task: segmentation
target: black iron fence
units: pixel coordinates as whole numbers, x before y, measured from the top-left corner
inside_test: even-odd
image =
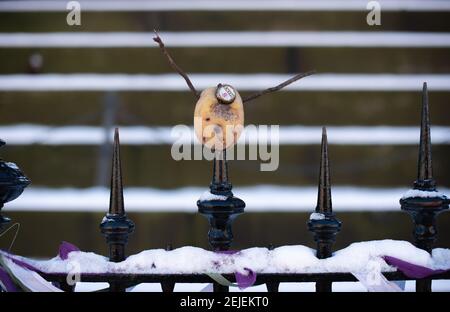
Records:
[[[213,176],[209,191],[215,195],[224,196],[225,200],[209,199],[197,202],[198,211],[207,218],[210,226],[208,237],[212,251],[225,251],[229,249],[233,241],[232,222],[238,215],[244,213],[245,204],[243,200],[233,196],[231,183],[228,178],[227,155],[224,151],[219,158],[217,155],[213,162]],[[124,203],[120,155],[119,133],[116,128],[114,140],[111,182],[111,190],[109,210],[99,227],[109,247],[109,259],[113,262],[120,262],[126,259],[125,250],[129,236],[134,230],[134,223],[127,218]],[[332,246],[342,225],[332,210],[329,158],[326,128],[323,128],[322,136],[317,206],[314,211],[324,216],[323,218],[311,218],[307,225],[317,244],[317,258],[322,259],[332,257]],[[164,292],[173,292],[176,283],[213,283],[215,292],[227,292],[229,288],[211,279],[208,275],[198,274],[139,274],[117,273],[91,274],[80,273],[80,282],[106,282],[110,284],[108,291],[124,291],[129,287],[142,283],[160,283]],[[430,253],[437,238],[436,218],[438,214],[449,208],[449,198],[435,195],[426,197],[420,196],[411,196],[400,200],[401,209],[409,213],[414,221],[414,245]],[[347,282],[358,281],[352,273],[266,273],[257,275],[255,285],[266,284],[268,292],[277,292],[281,282],[315,282],[317,292],[331,292],[333,282]],[[416,191],[429,192],[436,191],[436,184],[433,178],[428,96],[426,82],[423,90],[418,169],[418,175],[413,187]],[[6,203],[18,197],[30,182],[16,166],[0,161],[0,208]],[[425,292],[431,291],[432,280],[450,279],[450,272],[441,273],[425,279],[413,279],[400,272],[400,271],[382,273],[389,280],[416,280],[416,291]],[[75,286],[67,284],[67,274],[59,273],[41,273],[46,280],[57,283],[61,289],[74,292]],[[11,220],[0,215],[0,221],[2,227]],[[222,275],[230,281],[236,281],[233,274]],[[4,142],[0,140],[0,147]]]

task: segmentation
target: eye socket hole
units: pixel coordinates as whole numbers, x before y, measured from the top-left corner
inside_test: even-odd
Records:
[[[209,117],[204,120],[209,121],[210,121],[210,118]]]

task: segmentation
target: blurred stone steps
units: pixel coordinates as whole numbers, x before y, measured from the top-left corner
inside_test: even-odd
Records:
[[[246,105],[245,110],[246,124],[315,125],[361,125],[372,126],[381,125],[404,126],[419,126],[421,96],[419,90],[415,92],[281,92],[268,95]],[[104,92],[0,92],[0,110],[7,113],[2,114],[2,125],[24,123],[54,125],[102,125],[102,109],[105,96]],[[190,93],[186,92],[121,92],[116,94],[120,103],[117,115],[117,123],[123,125],[167,126],[179,124],[192,125],[195,100]],[[450,125],[450,108],[448,104],[450,100],[450,92],[429,92],[431,125]]]
[[[450,73],[450,63],[448,59],[450,48],[292,48],[171,48],[170,51],[177,62],[186,72],[206,73],[210,72],[247,73],[284,73],[305,71],[315,69],[319,72],[350,73]],[[40,54],[43,60],[42,73],[141,73],[151,74],[172,72],[158,48],[97,48],[93,49],[61,48],[2,48],[0,52],[0,74],[25,73],[29,70],[29,59],[34,54]]]
[[[26,12],[20,13],[0,12],[0,32],[37,32],[60,31],[152,31],[156,29],[168,31],[185,31],[208,30],[212,31],[251,30],[361,30],[379,31],[386,30],[432,31],[445,32],[450,31],[449,12],[392,12],[382,12],[382,24],[378,26],[369,26],[366,21],[368,11],[356,12],[334,11],[320,12],[225,12],[82,12],[81,26],[68,26],[66,20],[67,12]]]
[[[333,186],[342,185],[390,187],[399,186],[409,187],[414,180],[417,163],[417,146],[412,145],[404,146],[352,146],[330,145],[329,149]],[[65,187],[87,187],[95,185],[99,146],[55,146],[29,145],[27,146],[6,146],[2,152],[2,158],[18,163],[32,181],[34,186]],[[171,149],[170,145],[154,146],[136,146],[124,145],[121,149],[125,184],[129,187],[134,186],[148,186],[158,188],[172,188],[192,186],[207,186],[211,178],[211,163],[205,160],[175,161],[170,157]],[[230,177],[235,187],[262,184],[311,186],[317,184],[319,145],[303,145],[301,146],[280,146],[279,170],[271,172],[260,172],[260,161],[230,161]],[[434,175],[440,187],[449,187],[450,166],[448,160],[450,145],[434,145],[433,150]]]

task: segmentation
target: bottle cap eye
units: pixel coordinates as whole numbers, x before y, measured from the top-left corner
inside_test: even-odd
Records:
[[[220,103],[225,104],[230,104],[235,101],[236,96],[236,92],[234,88],[230,85],[226,84],[218,84],[216,91],[216,97]]]

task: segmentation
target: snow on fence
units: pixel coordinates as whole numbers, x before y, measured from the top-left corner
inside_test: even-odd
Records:
[[[83,0],[79,0],[83,11],[99,11],[103,12],[112,11],[129,11],[133,12],[144,11],[217,11],[221,12],[226,11],[332,11],[367,11],[367,0],[304,0],[300,1],[296,0],[230,0],[226,1],[192,0],[188,1],[182,0],[153,0],[149,1],[139,0],[115,1]],[[414,12],[441,12],[450,11],[450,3],[444,0],[378,0],[381,6],[383,11],[395,12],[399,11]],[[67,1],[60,0],[46,1],[0,1],[0,12],[62,12],[67,11],[66,7]]]
[[[232,48],[255,47],[350,47],[357,48],[361,47],[392,48],[445,48],[450,47],[450,34],[433,32],[408,32],[392,31],[388,32],[382,31],[377,32],[361,31],[271,31],[267,32],[255,31],[223,31],[219,32],[204,31],[200,32],[164,32],[160,33],[168,47],[228,47]],[[157,48],[152,39],[155,33],[135,32],[62,32],[58,33],[0,33],[0,48],[30,48],[34,47],[51,48],[107,48],[134,47]]]
[[[99,145],[113,137],[104,127],[90,126],[49,126],[29,124],[16,124],[8,126],[0,126],[0,133],[9,145],[29,145],[33,144],[46,145]],[[329,144],[342,145],[415,145],[420,131],[419,127],[383,126],[329,126]],[[170,145],[176,142],[180,144],[198,144],[192,127],[186,127],[184,132],[175,132],[173,127],[155,126],[150,127],[144,126],[126,126],[121,128],[121,144],[126,145]],[[279,145],[305,145],[318,144],[317,138],[320,137],[321,127],[313,126],[279,126]],[[253,127],[246,127],[237,144],[258,144],[258,142],[269,142],[268,134]],[[442,126],[433,126],[432,144],[450,145],[450,127]]]
[[[37,75],[17,74],[0,75],[0,91],[31,91],[35,92],[58,91],[188,91],[185,82],[176,74],[41,74]],[[423,81],[428,81],[432,91],[450,91],[450,74],[327,74],[316,74],[303,79],[302,83],[289,85],[282,91],[417,91]],[[231,84],[241,91],[261,90],[291,78],[291,76],[284,74],[241,74],[210,73],[206,74],[188,74],[197,89],[204,89],[211,86],[211,81],[221,81]]]

